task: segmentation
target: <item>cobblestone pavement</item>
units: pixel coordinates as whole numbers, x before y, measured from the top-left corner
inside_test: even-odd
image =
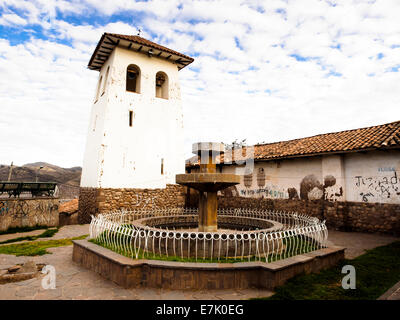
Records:
[[[63,239],[77,237],[87,234],[89,234],[89,224],[86,224],[82,225],[67,225],[60,228],[60,230],[50,239]]]
[[[54,254],[32,257],[17,257],[9,255],[0,255],[0,268],[5,268],[18,263],[22,263],[28,260],[32,260],[36,263],[41,263],[53,265],[56,270],[56,289],[52,290],[50,289],[46,290],[42,288],[41,283],[43,275],[38,278],[15,283],[0,285],[0,299],[81,299],[85,300],[96,299],[122,299],[157,300],[208,299],[216,300],[229,299],[248,299],[252,297],[270,296],[272,292],[265,290],[247,290],[233,291],[229,290],[199,291],[172,291],[156,289],[126,289],[122,288],[110,281],[104,279],[94,272],[85,269],[77,265],[72,262],[72,246],[47,249]]]
[[[39,238],[35,241],[55,240],[77,237],[87,234],[89,234],[89,224],[83,225],[69,225],[61,227],[60,229],[53,237]],[[41,230],[36,230],[28,232],[11,234],[0,235],[0,242],[21,237],[32,236],[40,235],[47,230],[45,229],[39,229]],[[10,243],[8,244],[16,244],[24,242],[28,242],[26,240],[25,241],[21,241]],[[2,245],[7,245],[6,243]]]
[[[392,293],[391,293],[387,299],[388,300],[400,300],[400,282],[398,283],[397,283],[396,287],[397,289]]]
[[[56,270],[56,289],[43,290],[41,283],[43,276],[25,281],[0,285],[0,299],[101,299],[135,299],[144,300],[148,299],[155,300],[159,299],[164,300],[203,299],[217,300],[234,299],[247,299],[255,297],[267,297],[274,293],[266,290],[218,290],[196,291],[176,291],[156,289],[124,289],[110,281],[104,279],[97,274],[81,267],[72,262],[72,246],[47,249],[53,254],[31,257],[18,257],[0,254],[0,270],[32,259],[36,263],[52,264]],[[329,238],[334,243],[348,248],[348,257],[362,254],[364,250],[389,243],[399,239],[393,237],[356,233],[347,233],[335,231],[330,231]],[[88,233],[88,225],[63,226],[53,239],[72,238]]]
[[[342,246],[346,248],[345,254],[345,258],[352,259],[366,252],[366,250],[376,248],[374,247],[383,246],[389,244],[395,241],[400,241],[400,238],[388,235],[383,235],[373,234],[354,232],[343,232],[331,230],[328,230],[328,238],[329,242],[335,244],[333,245]]]
[[[397,283],[385,293],[377,300],[400,300],[400,281]]]
[[[11,239],[20,238],[18,237],[34,236],[42,234],[45,230],[46,229],[41,229],[37,230],[33,230],[35,231],[16,233],[10,234],[6,234],[0,235],[0,242],[6,241]]]
[[[0,285],[0,299],[89,299],[108,299],[171,300],[200,299],[221,300],[230,299],[234,300],[239,299],[248,299],[254,297],[266,297],[274,294],[270,291],[266,290],[219,290],[197,291],[175,291],[156,289],[126,289],[122,288],[110,281],[104,279],[97,274],[81,267],[72,262],[72,246],[46,249],[53,253],[41,256],[29,257],[16,257],[12,255],[6,255],[0,254],[0,269],[2,269],[31,260],[37,263],[49,264],[54,266],[56,270],[56,289],[52,290],[50,289],[46,290],[42,288],[41,283],[44,274],[37,278],[19,282]],[[62,227],[58,233],[50,239],[60,239],[76,237],[89,233],[89,225],[73,225]]]

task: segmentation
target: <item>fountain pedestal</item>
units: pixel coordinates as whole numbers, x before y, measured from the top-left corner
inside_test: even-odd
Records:
[[[218,206],[217,201],[217,193],[218,191],[237,184],[240,183],[240,176],[233,174],[216,173],[216,163],[215,158],[224,151],[224,144],[212,142],[201,142],[193,144],[192,151],[200,157],[200,172],[198,173],[180,174],[176,175],[176,183],[195,189],[199,191],[199,221],[198,228],[200,232],[217,232],[217,210]]]

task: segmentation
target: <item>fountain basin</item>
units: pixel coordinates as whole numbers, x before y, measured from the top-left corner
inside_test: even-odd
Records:
[[[282,239],[275,239],[265,236],[269,233],[283,229],[283,225],[276,221],[257,218],[244,217],[229,215],[223,215],[219,217],[218,222],[219,232],[198,232],[198,215],[173,215],[175,216],[153,217],[148,217],[134,221],[132,227],[140,233],[147,235],[147,242],[137,239],[136,243],[139,249],[148,255],[157,254],[163,254],[167,256],[176,256],[189,259],[194,258],[212,259],[218,257],[235,257],[239,255],[243,258],[248,258],[257,251],[258,246],[275,248],[275,253],[283,250]]]

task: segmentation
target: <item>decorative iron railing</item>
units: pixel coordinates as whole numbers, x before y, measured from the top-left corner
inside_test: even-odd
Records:
[[[182,229],[182,222],[192,224],[197,219],[198,210],[191,208],[176,208],[170,209],[120,211],[92,216],[90,227],[90,238],[96,243],[131,258],[163,259],[182,261],[223,262],[256,261],[271,262],[316,250],[326,247],[328,232],[325,222],[309,215],[277,211],[272,211],[249,209],[218,209],[219,221],[223,219],[225,224],[231,221],[236,225],[241,224],[244,228],[232,230],[221,228],[216,232],[199,232],[190,227]],[[177,221],[177,228],[162,226],[163,219],[167,218],[170,227],[172,222]],[[266,223],[271,227],[259,229],[253,226],[259,222]],[[146,224],[155,221],[159,224],[155,226]]]

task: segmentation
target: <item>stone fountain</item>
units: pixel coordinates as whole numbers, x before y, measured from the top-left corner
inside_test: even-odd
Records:
[[[224,151],[224,145],[220,143],[205,142],[193,144],[193,152],[200,157],[200,172],[176,175],[176,183],[199,190],[199,208],[158,208],[104,213],[92,218],[90,229],[91,242],[84,240],[74,241],[73,261],[93,270],[127,288],[149,287],[180,290],[187,289],[245,289],[254,287],[272,289],[294,275],[312,270],[316,271],[335,264],[344,257],[344,248],[327,248],[327,229],[324,222],[320,222],[317,218],[303,214],[246,208],[217,208],[217,191],[240,183],[240,175],[217,173],[216,166],[216,157]]]
[[[217,211],[218,207],[217,198],[217,192],[226,188],[240,183],[240,175],[219,173],[216,172],[216,156],[224,152],[224,144],[213,142],[199,142],[192,145],[192,152],[200,157],[200,171],[196,173],[180,174],[176,175],[176,183],[182,185],[198,190],[199,194],[199,213],[198,232],[217,232]]]

